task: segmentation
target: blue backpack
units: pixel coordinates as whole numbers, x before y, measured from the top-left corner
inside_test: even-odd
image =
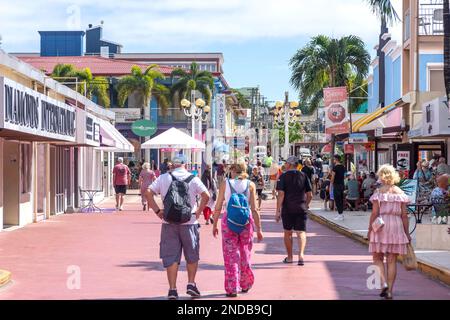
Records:
[[[246,195],[250,184],[249,181],[246,190],[242,193],[237,193],[231,184],[230,180],[228,178],[228,183],[230,188],[231,194],[227,207],[227,225],[230,230],[238,234],[240,234],[250,222],[250,210],[248,200]]]

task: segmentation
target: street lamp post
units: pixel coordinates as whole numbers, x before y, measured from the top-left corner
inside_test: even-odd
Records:
[[[298,109],[299,103],[295,101],[289,102],[289,93],[285,91],[285,101],[284,103],[280,101],[276,102],[275,108],[273,112],[274,114],[274,121],[280,125],[284,122],[284,126],[285,136],[283,152],[284,158],[287,159],[289,155],[289,128],[295,125],[299,120],[301,115],[301,111],[302,110]]]
[[[206,121],[210,112],[210,106],[206,105],[205,100],[198,98],[200,99],[195,100],[195,91],[191,91],[191,101],[184,99],[180,103],[183,108],[184,114],[189,118],[191,118],[191,130],[192,136],[195,140],[195,125],[197,120],[199,123],[199,140],[201,140],[202,126],[202,122]],[[194,165],[198,161],[201,166],[201,152],[198,153],[198,159],[195,159],[195,153],[192,154],[192,164]]]

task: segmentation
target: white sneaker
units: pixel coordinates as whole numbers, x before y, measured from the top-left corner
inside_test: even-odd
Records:
[[[333,220],[337,220],[336,221],[340,219],[340,215],[337,214],[333,219]]]
[[[339,216],[335,219],[338,221],[343,221],[344,220],[344,216],[341,214],[342,215],[337,215]]]
[[[448,216],[444,216],[442,220],[443,222],[443,224],[447,224],[448,220]]]
[[[119,211],[123,211],[123,209],[121,205],[119,208]]]

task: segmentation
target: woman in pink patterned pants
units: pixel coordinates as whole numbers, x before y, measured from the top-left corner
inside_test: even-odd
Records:
[[[222,244],[224,260],[225,274],[225,279],[224,284],[227,297],[236,297],[239,290],[243,293],[249,292],[254,282],[254,275],[251,266],[250,260],[253,243],[254,224],[257,232],[258,241],[261,241],[263,238],[259,213],[256,209],[256,186],[247,179],[246,168],[245,164],[237,164],[231,166],[231,171],[232,179],[224,181],[220,187],[219,194],[214,213],[213,235],[217,238],[218,232],[218,222],[220,214],[222,210],[223,203],[229,200],[231,195],[230,184],[237,193],[245,194],[249,200],[252,213],[250,217],[250,222],[240,234],[236,233],[228,228],[227,223],[227,215],[225,211],[221,221],[222,237]]]

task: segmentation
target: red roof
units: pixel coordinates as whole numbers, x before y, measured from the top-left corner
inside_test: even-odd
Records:
[[[132,66],[139,66],[143,71],[150,65],[130,62],[131,61],[105,58],[97,56],[70,56],[46,57],[18,56],[19,59],[43,71],[47,74],[51,74],[54,68],[58,64],[72,64],[78,69],[89,68],[94,76],[121,76],[130,74]],[[159,70],[165,75],[170,75],[173,70],[173,67],[163,66],[159,66]]]

